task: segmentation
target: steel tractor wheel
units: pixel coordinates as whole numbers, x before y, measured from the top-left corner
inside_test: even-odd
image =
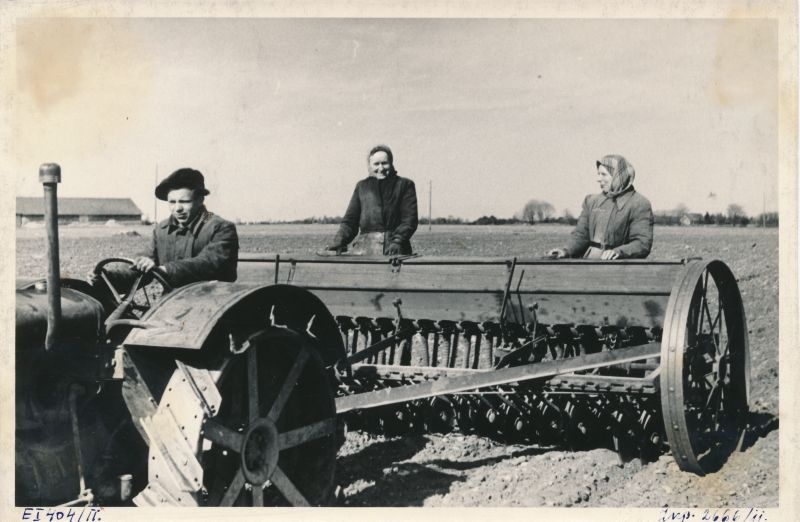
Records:
[[[734,450],[746,424],[749,390],[749,359],[746,322],[742,301],[734,276],[726,265],[718,261],[702,262],[692,262],[675,283],[666,311],[661,353],[662,372],[660,379],[663,420],[671,450],[680,468],[700,475],[717,470]]]
[[[178,367],[167,384],[154,416],[143,422],[150,444],[148,485],[134,501],[140,505],[236,506],[305,506],[326,504],[332,496],[336,451],[336,419],[333,395],[320,358],[312,345],[314,340],[285,327],[273,327],[248,335],[240,352],[227,358],[213,370],[177,361]]]

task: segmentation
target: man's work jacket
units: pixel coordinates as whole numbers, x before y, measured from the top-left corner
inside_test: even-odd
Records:
[[[234,224],[202,208],[196,218],[185,228],[179,227],[173,216],[155,225],[149,249],[141,254],[151,258],[165,271],[167,281],[174,287],[179,287],[193,282],[210,280],[235,281],[237,277],[237,268],[239,244],[236,228]]]

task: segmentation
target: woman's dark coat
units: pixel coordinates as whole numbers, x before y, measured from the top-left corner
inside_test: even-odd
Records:
[[[400,254],[408,255],[412,253],[410,239],[418,227],[418,216],[417,199],[414,182],[394,174],[379,182],[376,177],[367,177],[357,183],[339,229],[334,239],[334,245],[344,246],[348,244],[359,234],[374,232],[384,232],[384,254],[391,243],[399,245]],[[390,183],[382,193],[389,195],[384,202],[378,183]]]
[[[608,197],[604,193],[586,196],[581,213],[566,249],[569,257],[582,257],[592,242],[599,244],[593,245],[604,250],[616,250],[621,258],[646,258],[652,248],[654,219],[650,201],[632,188],[615,198]],[[606,229],[600,232],[600,237],[592,237],[596,227],[606,219],[605,213],[608,213]]]

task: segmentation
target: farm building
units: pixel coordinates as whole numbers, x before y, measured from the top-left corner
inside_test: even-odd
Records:
[[[120,223],[137,224],[142,221],[142,212],[130,198],[59,198],[58,203],[59,224],[80,223],[103,223],[113,220]],[[44,217],[44,200],[40,197],[16,197],[16,223],[18,227],[30,222],[42,222]]]
[[[681,225],[686,226],[692,225],[703,224],[703,214],[697,213],[686,213],[681,216],[679,221]]]

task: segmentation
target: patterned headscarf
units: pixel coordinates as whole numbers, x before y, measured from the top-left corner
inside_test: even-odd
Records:
[[[612,155],[605,156],[596,162],[597,168],[602,165],[606,167],[613,177],[609,189],[605,194],[611,198],[615,198],[627,191],[631,188],[635,177],[635,171],[633,165],[620,155]]]

